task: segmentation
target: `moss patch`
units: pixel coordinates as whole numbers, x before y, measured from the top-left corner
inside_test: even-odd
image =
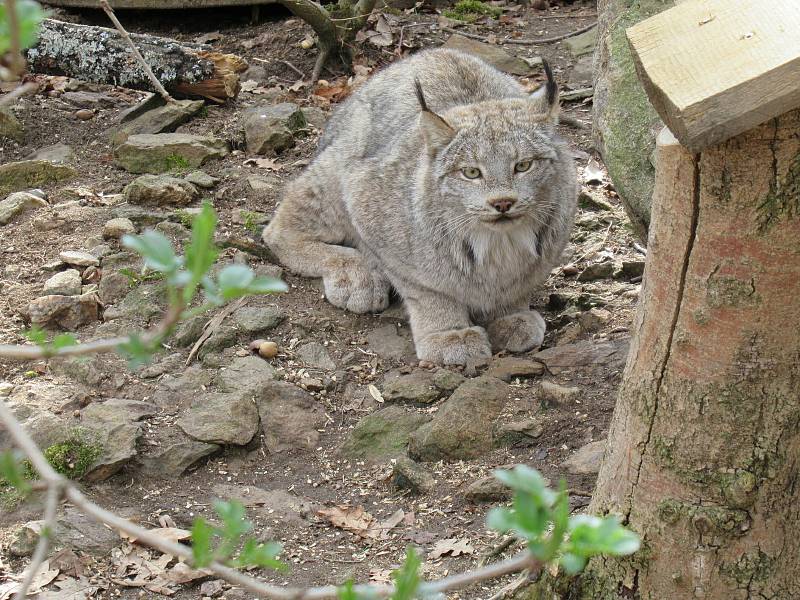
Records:
[[[497,18],[502,14],[502,10],[496,7],[491,6],[479,0],[460,0],[453,8],[443,12],[444,16],[453,19],[471,23],[476,21],[480,16],[489,16],[493,18]]]
[[[782,220],[800,217],[800,154],[798,154],[793,161],[785,178],[779,182],[777,177],[771,182],[770,191],[758,209],[759,228],[761,232],[765,233]]]

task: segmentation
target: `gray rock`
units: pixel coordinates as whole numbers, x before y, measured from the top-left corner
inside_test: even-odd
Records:
[[[184,364],[184,356],[180,353],[174,353],[163,357],[149,365],[141,367],[137,371],[137,375],[144,379],[151,379],[175,371],[180,371]]]
[[[59,253],[58,257],[63,263],[74,266],[80,267],[99,266],[100,262],[97,257],[87,252],[81,251],[64,251]]]
[[[0,202],[0,225],[5,225],[21,214],[30,209],[49,206],[46,201],[28,192],[17,192],[10,195]]]
[[[540,420],[535,418],[522,419],[524,420],[497,423],[495,428],[494,437],[494,444],[498,447],[522,447],[534,445],[537,439],[542,435],[544,428]]]
[[[114,144],[121,144],[132,135],[147,134],[156,134],[172,132],[180,125],[186,122],[199,112],[205,104],[202,100],[182,100],[165,104],[143,112],[108,131],[108,135]]]
[[[571,55],[576,58],[582,57],[593,54],[597,43],[598,35],[598,29],[595,27],[580,35],[568,38],[562,42],[568,49]]]
[[[32,188],[41,188],[50,184],[68,180],[76,177],[78,173],[72,166],[58,165],[45,160],[26,160],[24,161],[12,162],[0,165],[0,196],[15,192]]]
[[[422,465],[406,457],[399,457],[394,464],[392,477],[393,484],[400,489],[407,489],[418,494],[425,494],[433,492],[436,487],[436,481],[431,473]]]
[[[69,507],[65,510],[64,514],[57,519],[53,534],[53,550],[66,548],[97,557],[105,556],[123,542],[116,531],[84,515],[77,509]],[[45,525],[43,520],[27,522],[16,531],[9,550],[11,554],[18,556],[28,556],[32,554]]]
[[[564,405],[572,403],[583,394],[580,388],[564,386],[548,380],[542,380],[538,387],[538,394],[541,401],[545,404],[550,406],[557,405]]]
[[[49,412],[42,411],[25,421],[24,426],[25,430],[39,447],[45,449],[53,445],[65,442],[73,435],[75,425]]]
[[[485,476],[471,483],[464,492],[464,496],[467,501],[473,503],[505,501],[511,498],[513,494],[512,490],[498,480],[493,476]]]
[[[401,456],[405,454],[410,434],[430,420],[430,416],[412,411],[406,410],[397,405],[384,408],[362,418],[355,427],[342,447],[342,452],[349,457],[374,461]]]
[[[493,423],[505,406],[508,392],[508,385],[495,377],[482,376],[477,378],[468,380],[457,389],[453,394],[440,408],[430,423],[424,425],[411,435],[409,442],[409,456],[415,459],[425,461],[471,459],[476,458],[489,451],[493,445]]]
[[[214,187],[218,183],[219,179],[208,174],[200,170],[195,170],[186,175],[184,179],[188,182],[200,188],[209,189]]]
[[[57,164],[67,164],[75,161],[75,154],[72,147],[62,143],[58,143],[40,149],[25,157],[25,160],[42,160]]]
[[[267,192],[276,191],[282,184],[280,179],[276,177],[251,176],[246,179],[248,184],[253,191],[260,192]]]
[[[198,352],[198,357],[202,360],[207,356],[213,353],[221,351],[237,344],[238,340],[239,331],[236,327],[228,325],[223,325],[216,330],[203,344]]]
[[[336,366],[327,350],[322,344],[315,342],[311,342],[299,347],[296,352],[298,358],[311,367],[324,370],[335,370]]]
[[[127,218],[121,217],[111,219],[104,224],[102,235],[104,239],[119,239],[126,235],[132,235],[136,233],[136,228],[132,221]]]
[[[319,431],[326,423],[323,409],[308,393],[293,385],[284,382],[273,381],[256,400],[257,407],[261,420],[265,446],[268,452],[273,453],[296,449],[312,451],[318,446]]]
[[[163,313],[165,302],[165,291],[161,286],[140,284],[128,292],[121,301],[114,306],[108,307],[103,314],[104,321],[108,321],[123,318],[132,318],[136,317],[149,320]]]
[[[485,43],[467,38],[457,34],[452,34],[444,44],[443,47],[461,51],[477,56],[496,68],[509,74],[523,76],[533,74],[534,68],[525,61],[510,54],[498,46]]]
[[[259,396],[262,392],[275,378],[275,369],[264,360],[256,356],[249,356],[235,358],[228,367],[218,373],[216,383],[220,390],[226,392],[244,392]]]
[[[56,358],[50,360],[50,366],[53,372],[64,376],[89,387],[96,388],[102,384],[107,380],[109,376],[107,363],[104,362],[101,355],[88,356],[90,357]]]
[[[199,461],[219,450],[220,446],[216,444],[210,444],[185,437],[165,444],[157,450],[139,458],[140,469],[145,475],[168,479],[178,478],[185,472]]]
[[[100,92],[82,91],[67,91],[62,94],[60,98],[76,107],[81,108],[93,109],[114,107],[120,104],[120,100],[106,94]]]
[[[556,346],[536,353],[533,358],[544,363],[550,373],[557,374],[579,368],[594,368],[601,367],[621,370],[624,366],[629,347],[629,338],[624,338],[604,342],[584,341]]]
[[[588,333],[592,333],[601,330],[612,319],[612,315],[608,310],[600,308],[591,308],[590,310],[580,313],[577,317],[578,322],[583,330]]]
[[[129,278],[121,273],[105,270],[99,283],[99,289],[98,291],[101,302],[106,305],[114,304],[124,297],[130,290],[130,282]]]
[[[593,66],[593,59],[591,55],[581,57],[569,72],[568,85],[571,89],[576,90],[586,88],[590,88],[592,84],[594,71]]]
[[[178,328],[175,334],[174,339],[176,345],[181,348],[190,346],[198,340],[202,334],[204,326],[209,319],[203,315],[198,315],[181,323]],[[101,284],[102,287],[102,279]]]
[[[0,397],[7,397],[11,394],[14,389],[14,385],[12,383],[4,381],[0,381]]]
[[[273,306],[258,307],[254,306],[247,306],[236,311],[231,317],[241,330],[249,334],[259,334],[271,330],[281,323],[285,318],[284,312],[280,308]]]
[[[465,382],[466,378],[459,373],[454,372],[447,369],[441,368],[434,373],[433,382],[436,387],[445,392],[451,392],[458,388],[461,384]]]
[[[655,148],[655,138],[663,125],[639,81],[625,31],[636,23],[673,6],[674,0],[604,0],[598,4],[598,41],[595,60],[596,66],[593,104],[594,110],[594,145],[599,151],[637,233],[645,241],[650,219],[650,203],[654,186],[655,170],[651,157]]]
[[[328,114],[320,108],[311,106],[301,108],[307,123],[317,129],[322,130],[328,119]]]
[[[508,382],[515,378],[528,378],[540,375],[544,373],[544,364],[528,359],[517,357],[503,357],[492,360],[485,374]]]
[[[382,358],[398,360],[408,357],[414,356],[414,350],[413,345],[409,339],[398,335],[396,325],[385,325],[370,332],[367,336],[367,340],[369,345],[369,349]]]
[[[84,325],[94,322],[98,320],[98,302],[96,294],[84,294],[75,296],[49,295],[34,299],[28,306],[28,311],[32,324],[46,328],[58,328],[73,331]]]
[[[214,393],[207,393],[199,395],[188,409],[178,420],[176,424],[184,433],[197,440],[213,444],[222,444],[245,445],[251,441],[259,427],[259,415],[250,393],[237,392],[228,394]]]
[[[622,277],[631,278],[639,277],[643,276],[646,264],[644,260],[634,260],[630,261],[622,261],[621,275]]]
[[[429,404],[436,401],[442,394],[441,389],[434,384],[435,377],[433,373],[429,371],[418,370],[391,380],[386,383],[382,392],[385,400],[390,401],[402,401]]]
[[[185,180],[167,175],[143,175],[133,181],[125,187],[124,194],[126,201],[131,204],[158,206],[184,206],[190,204],[199,196],[199,192],[195,186]]]
[[[0,107],[0,141],[4,138],[12,139],[20,144],[24,142],[25,133],[23,126],[8,106]]]
[[[294,132],[307,126],[302,110],[297,105],[290,103],[282,103],[277,105],[258,106],[245,112],[244,125],[245,136],[248,152],[258,154],[270,154],[282,151],[294,145]]]
[[[229,153],[228,143],[216,137],[173,133],[161,133],[159,134],[142,134],[132,135],[114,150],[114,160],[117,165],[133,173],[163,173],[177,167],[187,166],[193,168],[199,167],[210,159],[222,158]]]
[[[44,283],[43,292],[44,295],[62,295],[69,296],[80,295],[82,290],[82,284],[81,273],[75,269],[69,269],[57,273],[52,276]]]
[[[599,440],[585,445],[578,449],[575,453],[562,463],[562,466],[568,473],[576,475],[589,475],[598,473],[602,462],[606,444],[606,440]]]
[[[600,279],[609,278],[613,275],[614,269],[614,263],[609,261],[607,262],[595,263],[587,266],[578,276],[577,280],[581,282],[586,282]]]
[[[155,226],[155,230],[164,234],[168,237],[180,241],[187,240],[190,236],[190,232],[183,224],[169,221],[162,221]]]
[[[111,210],[111,214],[117,218],[127,218],[139,226],[154,226],[161,222],[168,220],[172,217],[172,213],[165,211],[160,211],[135,205],[125,203],[115,207]]]

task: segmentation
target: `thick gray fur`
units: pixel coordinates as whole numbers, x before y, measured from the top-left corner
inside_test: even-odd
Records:
[[[289,184],[274,218],[263,234],[264,241],[288,268],[302,275],[323,278],[326,296],[332,304],[358,313],[379,312],[388,306],[390,289],[394,287],[406,304],[419,359],[455,365],[490,356],[493,350],[527,351],[542,344],[545,326],[542,316],[528,308],[531,294],[558,262],[570,234],[577,197],[576,175],[570,151],[553,130],[559,109],[552,83],[531,96],[514,80],[467,53],[437,48],[398,62],[372,77],[334,113],[321,139],[317,156],[301,175]],[[515,201],[503,216],[489,202]],[[417,80],[429,110],[423,110],[414,88]],[[481,177],[469,180],[463,170],[472,175],[474,167],[481,170]],[[531,168],[524,172],[522,163],[532,158]]]

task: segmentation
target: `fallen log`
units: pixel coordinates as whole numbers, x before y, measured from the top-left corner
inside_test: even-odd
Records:
[[[113,29],[76,24],[47,19],[42,24],[37,44],[25,52],[29,68],[32,72],[73,77],[87,82],[116,85],[141,90],[156,91],[121,35]],[[236,97],[240,87],[238,74],[247,68],[247,61],[235,55],[212,52],[208,46],[183,42],[149,35],[131,34],[132,39],[157,78],[169,92],[179,96],[200,97],[222,102]]]

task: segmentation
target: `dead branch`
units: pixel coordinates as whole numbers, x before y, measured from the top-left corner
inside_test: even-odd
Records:
[[[543,45],[557,42],[585,33],[598,25],[596,20],[590,24],[577,30],[561,35],[548,38],[534,39],[521,38],[517,39],[511,38],[497,39],[496,43],[499,45],[507,44],[526,45]],[[490,43],[490,38],[462,31],[449,27],[442,27],[442,30],[459,35],[487,43]]]

